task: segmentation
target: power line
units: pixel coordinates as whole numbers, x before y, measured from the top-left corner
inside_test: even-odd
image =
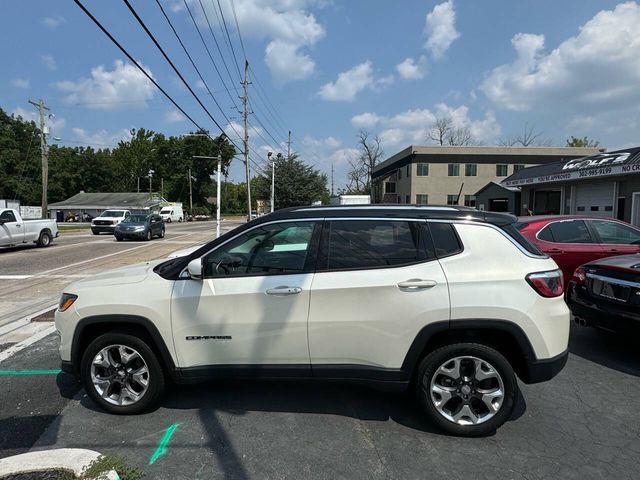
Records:
[[[238,21],[234,2],[233,0],[229,0],[232,10],[235,22],[236,28],[236,29],[241,46],[243,53],[244,59],[247,60],[246,52],[242,38]]]
[[[236,69],[239,76],[242,81],[242,75],[239,68],[238,61],[235,54],[231,40],[220,4],[219,0],[217,2],[220,14],[219,17],[218,12],[215,7],[214,0],[210,0],[214,11],[216,15],[220,29],[226,31],[226,36],[225,41],[227,48],[234,60]],[[222,17],[222,22],[220,21]]]
[[[111,34],[97,19],[91,12],[89,12],[79,0],[73,0],[76,4],[94,23],[118,48],[147,78],[150,81],[154,84],[173,105],[201,131],[206,132],[206,129],[203,128],[165,91],[151,75],[146,72],[129,53]],[[206,135],[212,140],[214,139],[208,134]],[[230,141],[236,148],[238,148],[236,144]]]

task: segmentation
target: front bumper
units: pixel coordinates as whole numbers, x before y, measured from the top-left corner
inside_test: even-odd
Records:
[[[145,239],[147,235],[147,231],[146,230],[138,231],[128,231],[124,232],[118,230],[114,232],[114,235],[120,237],[124,239]]]
[[[114,233],[116,226],[96,225],[91,225],[91,229],[93,232],[100,233]]]

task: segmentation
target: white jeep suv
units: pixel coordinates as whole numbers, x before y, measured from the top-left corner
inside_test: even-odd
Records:
[[[300,378],[357,381],[388,389],[413,389],[429,420],[449,433],[472,436],[490,433],[510,418],[518,390],[516,375],[527,384],[549,380],[562,369],[567,359],[569,312],[563,298],[563,280],[556,264],[517,233],[514,216],[456,207],[382,206],[288,208],[259,218],[233,230],[184,257],[141,264],[94,276],[70,285],[63,294],[56,316],[63,370],[79,375],[89,396],[106,411],[125,414],[143,412],[159,399],[167,378],[179,383],[226,377]]]

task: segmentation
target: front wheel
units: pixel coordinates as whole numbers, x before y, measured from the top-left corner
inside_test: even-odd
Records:
[[[443,347],[426,356],[419,365],[416,389],[418,399],[429,420],[448,433],[460,436],[483,436],[495,431],[510,417],[514,407],[518,388],[514,372],[508,361],[497,351],[485,345],[470,343],[461,343]]]
[[[123,414],[135,414],[143,412],[156,403],[164,388],[164,375],[157,357],[146,342],[135,336],[122,333],[107,333],[95,339],[84,352],[80,367],[83,385],[90,398],[99,406],[110,413]]]

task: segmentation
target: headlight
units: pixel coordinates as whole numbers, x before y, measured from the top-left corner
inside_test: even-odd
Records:
[[[78,297],[77,295],[67,293],[63,293],[60,300],[59,305],[59,311],[62,312],[66,311],[69,307],[71,307]]]

